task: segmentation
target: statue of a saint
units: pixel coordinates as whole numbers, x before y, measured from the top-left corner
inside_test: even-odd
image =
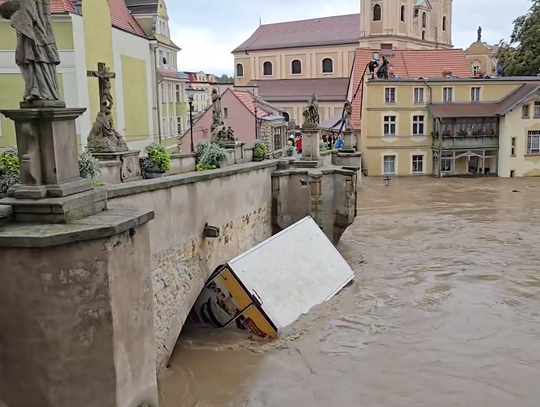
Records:
[[[343,126],[345,130],[351,130],[352,128],[351,122],[352,114],[352,104],[351,102],[347,100],[344,105],[342,118]]]
[[[479,26],[477,32],[477,42],[481,42],[482,38],[482,30],[481,26]]]
[[[96,120],[93,125],[88,137],[88,147],[89,151],[97,153],[106,153],[123,152],[129,150],[127,144],[120,134],[115,131],[111,110],[103,109],[97,115]]]
[[[15,62],[19,67],[25,83],[25,88],[23,96],[24,105],[39,105],[66,106],[61,100],[57,78],[56,66],[60,64],[60,59],[52,27],[50,9],[50,0],[9,0],[0,5],[0,16],[11,20],[11,25],[17,32],[17,42],[15,54]]]
[[[306,107],[303,112],[304,120],[304,127],[309,127],[311,128],[318,127],[320,122],[319,105],[315,93],[313,93]]]

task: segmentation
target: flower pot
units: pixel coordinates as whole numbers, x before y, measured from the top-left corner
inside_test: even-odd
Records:
[[[227,160],[225,160],[218,162],[218,163],[217,167],[221,169],[226,167],[227,165]]]
[[[145,178],[148,179],[153,179],[160,178],[165,176],[165,173],[162,172],[158,173],[149,172],[145,172]]]
[[[254,156],[253,159],[253,161],[263,161],[264,159],[264,157],[260,157]]]

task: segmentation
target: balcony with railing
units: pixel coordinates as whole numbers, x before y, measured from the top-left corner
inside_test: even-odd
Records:
[[[499,146],[499,126],[497,117],[488,117],[484,118],[443,118],[438,126],[438,130],[433,135],[434,140],[433,142],[434,148],[448,150],[497,149]]]

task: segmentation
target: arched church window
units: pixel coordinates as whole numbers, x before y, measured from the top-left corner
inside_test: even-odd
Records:
[[[333,71],[333,60],[330,58],[324,58],[322,61],[322,72],[325,73],[332,73]]]
[[[426,38],[426,31],[424,30],[422,30],[422,40],[425,40]]]
[[[375,4],[373,8],[373,21],[381,21],[382,19],[382,9],[380,5],[379,4]]]
[[[427,22],[427,16],[425,12],[422,15],[422,28],[426,28]]]
[[[239,77],[243,77],[244,74],[243,69],[243,65],[239,63],[236,66],[236,76]]]
[[[302,66],[301,61],[297,60],[293,60],[291,64],[291,70],[292,74],[301,74],[302,72]]]
[[[263,65],[263,75],[266,76],[272,76],[273,74],[273,67],[271,62],[270,61],[266,61]]]
[[[400,18],[401,22],[405,22],[406,10],[405,5],[402,5],[400,11]]]
[[[442,30],[445,31],[446,31],[446,16],[443,16],[442,25]]]

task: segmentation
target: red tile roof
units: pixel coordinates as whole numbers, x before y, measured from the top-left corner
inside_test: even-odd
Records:
[[[262,118],[269,115],[275,115],[279,114],[283,110],[278,107],[272,105],[258,97],[247,91],[232,90],[232,92],[249,111],[255,116],[255,105],[257,108],[257,117]]]
[[[393,74],[402,78],[419,78],[417,77],[429,78],[442,77],[442,73],[445,68],[449,69],[455,77],[468,77],[472,76],[472,72],[462,49],[435,49],[431,50],[394,50],[392,55],[385,55],[389,62],[393,70]],[[352,124],[355,129],[360,129],[362,96],[361,94],[366,71],[366,66],[373,57],[375,50],[358,48],[356,52],[353,82],[353,109]]]
[[[480,103],[476,102],[468,103],[435,103],[429,104],[429,108],[434,117],[439,118],[485,117],[489,117],[505,114],[534,93],[540,90],[540,80],[535,83],[526,83],[514,90],[497,102],[490,102]]]
[[[146,37],[144,32],[136,20],[130,13],[125,3],[125,0],[108,0],[110,11],[112,26],[141,36]],[[75,0],[50,0],[50,8],[52,14],[60,14],[75,12]],[[0,4],[1,4],[7,0],[0,0]]]
[[[316,79],[294,79],[272,80],[255,80],[249,82],[249,86],[259,86],[258,94],[262,99],[272,102],[277,102],[296,101],[307,102],[313,93],[315,93],[319,101],[332,101],[345,102],[347,95],[347,90],[349,82],[349,78],[320,78]]]
[[[304,20],[261,25],[257,29],[250,37],[235,49],[231,52],[236,52],[252,50],[258,50],[307,46],[335,45],[340,44],[357,44],[359,39],[360,31],[360,14],[352,14],[348,15],[344,15]]]

